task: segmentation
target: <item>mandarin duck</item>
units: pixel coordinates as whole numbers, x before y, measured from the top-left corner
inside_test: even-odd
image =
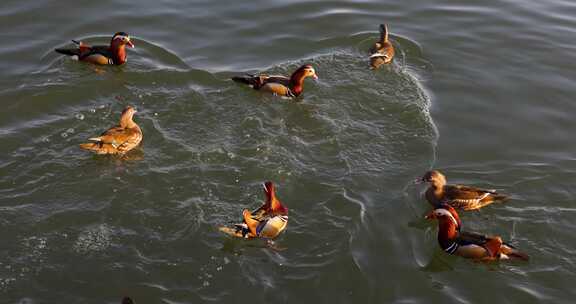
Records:
[[[425,194],[427,200],[435,208],[445,203],[455,208],[458,208],[464,210],[474,210],[479,209],[496,201],[501,201],[506,200],[508,196],[498,193],[494,190],[486,190],[468,186],[458,185],[447,185],[445,176],[437,170],[433,170],[427,172],[422,178],[416,181],[418,183],[428,182],[430,185]]]
[[[232,77],[232,80],[236,82],[247,84],[254,89],[260,91],[269,92],[275,95],[292,98],[293,97],[298,97],[303,91],[304,78],[311,77],[317,81],[318,77],[312,65],[306,64],[297,69],[289,78],[284,76],[263,74],[255,75],[238,76]]]
[[[271,239],[275,238],[287,228],[288,216],[288,210],[276,197],[274,184],[269,181],[263,184],[266,196],[266,201],[261,207],[251,212],[246,209],[242,211],[243,221],[241,224],[235,224],[233,228],[224,226],[219,228],[219,230],[230,235],[242,238],[262,238]]]
[[[370,61],[371,69],[377,69],[382,65],[391,63],[394,56],[395,52],[394,48],[391,42],[389,41],[387,25],[381,23],[380,28],[380,40],[374,44],[370,51]]]
[[[529,256],[507,243],[503,242],[500,236],[488,236],[478,233],[461,231],[461,221],[458,214],[454,208],[445,204],[430,212],[425,219],[438,219],[438,241],[441,248],[445,252],[467,258],[486,261],[495,260],[517,259],[526,261],[529,260]]]
[[[123,65],[127,60],[127,56],[125,47],[128,46],[132,49],[134,46],[129,35],[124,32],[117,32],[112,38],[109,46],[100,45],[90,46],[80,41],[72,40],[78,46],[74,48],[58,48],[54,50],[57,52],[66,55],[71,56],[79,61],[83,61],[101,65]]]
[[[81,149],[89,150],[98,154],[123,154],[135,148],[141,141],[143,137],[141,129],[133,120],[133,115],[137,112],[136,109],[131,106],[127,106],[123,111],[121,116],[119,125],[109,129],[97,137],[89,138],[94,143],[88,143],[80,144]]]

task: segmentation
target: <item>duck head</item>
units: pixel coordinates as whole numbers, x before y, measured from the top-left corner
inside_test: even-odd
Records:
[[[443,249],[449,248],[453,244],[459,233],[461,226],[461,222],[459,217],[456,211],[451,207],[445,204],[439,208],[435,209],[425,216],[426,219],[438,219],[438,231],[437,238],[440,245]]]
[[[138,112],[137,111],[134,107],[130,106],[127,106],[123,111],[121,115],[120,124],[120,126],[124,128],[128,128],[132,127],[137,124],[133,121],[133,115]]]
[[[284,206],[282,204],[278,199],[276,196],[274,184],[270,181],[266,181],[263,185],[266,196],[266,200],[265,207],[268,210],[273,213],[282,214],[286,214],[288,213],[288,209]]]
[[[309,64],[306,64],[297,69],[290,77],[290,86],[293,93],[297,96],[303,91],[303,83],[305,78],[311,77],[317,81],[318,77],[313,66]]]
[[[455,209],[447,204],[444,204],[440,207],[433,210],[424,217],[430,220],[434,219],[438,219],[441,225],[442,223],[455,226],[455,228],[459,231],[462,224],[459,216]]]
[[[461,229],[462,224],[459,216],[455,209],[447,204],[443,204],[440,208],[435,209],[426,215],[425,218],[430,220],[434,219],[438,219],[438,238],[441,243],[448,243],[448,241],[456,237]]]
[[[293,73],[292,77],[294,77],[296,76],[303,79],[308,77],[312,77],[315,81],[316,79],[317,81],[318,77],[313,66],[309,64],[307,64],[302,66]]]
[[[429,183],[433,186],[438,188],[443,186],[446,185],[446,179],[444,175],[438,171],[436,170],[433,170],[426,172],[425,175],[415,181],[417,183]]]
[[[110,45],[114,48],[127,46],[134,49],[134,45],[130,37],[127,33],[123,32],[117,32],[112,37]]]
[[[127,57],[125,47],[127,46],[133,48],[134,46],[129,35],[124,32],[118,32],[114,34],[110,43],[110,49],[112,53],[114,63],[118,65],[122,65],[127,61]]]

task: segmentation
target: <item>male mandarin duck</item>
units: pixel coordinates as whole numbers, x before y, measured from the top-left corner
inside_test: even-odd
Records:
[[[370,59],[370,64],[372,69],[377,69],[382,65],[391,63],[394,56],[395,52],[394,48],[388,37],[388,30],[386,24],[380,24],[380,41],[376,42],[369,52],[371,52]]]
[[[477,233],[461,231],[461,221],[455,209],[448,205],[443,205],[439,208],[435,209],[428,214],[425,219],[438,219],[438,242],[443,251],[466,258],[488,261],[493,260],[518,259],[528,261],[530,256],[519,251],[509,244],[502,241],[501,237],[497,236],[488,236]]]
[[[297,69],[289,78],[284,76],[261,74],[257,75],[235,76],[231,80],[241,83],[247,84],[251,87],[256,90],[268,92],[281,96],[288,97],[298,97],[303,91],[304,78],[311,77],[317,81],[318,77],[312,65],[306,64]]]
[[[129,35],[124,32],[117,32],[112,38],[109,46],[100,45],[92,46],[86,45],[85,43],[72,40],[72,41],[79,46],[75,48],[61,48],[55,49],[56,52],[73,57],[78,60],[101,65],[123,65],[127,60],[127,56],[125,47],[128,46],[132,49],[134,46]]]
[[[434,170],[428,172],[419,180],[416,181],[420,183],[425,182],[431,183],[425,194],[427,201],[435,207],[437,207],[445,203],[455,208],[466,210],[474,210],[479,209],[496,201],[501,201],[506,200],[508,196],[498,193],[494,190],[486,190],[468,186],[458,185],[447,185],[446,179],[444,175],[438,171]]]
[[[81,149],[89,150],[98,154],[123,154],[135,148],[141,141],[143,137],[141,129],[133,120],[133,116],[137,111],[132,106],[128,106],[123,111],[121,116],[119,125],[111,128],[104,132],[99,137],[89,138],[94,143],[88,143],[80,144]]]
[[[276,196],[274,184],[268,181],[264,184],[264,188],[266,196],[266,201],[261,207],[251,212],[246,209],[243,212],[243,223],[234,225],[234,228],[228,227],[220,227],[219,230],[230,235],[242,238],[262,238],[271,239],[275,238],[287,228],[288,216],[288,209],[280,202]]]

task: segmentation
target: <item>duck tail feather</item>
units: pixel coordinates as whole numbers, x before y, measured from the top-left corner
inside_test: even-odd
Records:
[[[520,251],[513,246],[508,243],[504,243],[501,248],[501,252],[507,255],[508,257],[517,259],[525,261],[529,261],[530,257],[526,254]]]
[[[530,257],[526,254],[517,250],[513,250],[512,252],[507,255],[510,257],[511,257],[525,261],[529,261],[530,259]]]
[[[507,195],[498,193],[494,193],[492,196],[495,202],[496,201],[502,201],[500,202],[508,200],[510,197]]]
[[[99,149],[100,145],[97,143],[84,143],[79,145],[82,149],[93,151],[97,151]]]
[[[247,76],[235,76],[231,78],[233,81],[249,85],[254,85],[255,83],[255,79],[254,77],[250,75],[245,75]]]

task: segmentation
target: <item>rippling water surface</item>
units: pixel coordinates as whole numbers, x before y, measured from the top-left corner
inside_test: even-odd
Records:
[[[373,1],[146,1],[136,2],[117,0],[85,3],[41,0],[37,1],[4,1],[0,6],[0,57],[0,141],[0,298],[2,303],[118,303],[122,295],[131,295],[140,303],[483,303],[571,303],[576,295],[573,287],[576,277],[574,228],[576,171],[574,103],[576,6],[572,1],[419,1],[410,3]],[[462,215],[467,228],[504,236],[532,256],[530,263],[477,264],[444,254],[437,246],[435,224],[422,220],[429,207],[411,181],[433,166],[445,172],[451,182],[494,188],[513,195],[512,201]],[[273,249],[259,241],[234,240],[220,234],[215,227],[238,220],[242,209],[258,207],[264,196],[260,183],[268,179],[278,183],[278,197],[290,208],[289,230],[276,241]],[[117,122],[121,109],[130,103],[139,109],[136,119],[145,133],[142,148],[124,158],[96,157],[78,149],[78,144]],[[306,62],[315,65],[320,81],[306,81],[304,94],[297,102],[264,95],[231,82],[228,77],[239,73],[263,71],[287,74]],[[128,31],[136,42],[125,67],[101,67],[75,63],[52,52],[74,39],[104,44],[115,31]],[[398,54],[392,66],[376,71],[369,70],[366,54],[381,23],[388,22]]]

